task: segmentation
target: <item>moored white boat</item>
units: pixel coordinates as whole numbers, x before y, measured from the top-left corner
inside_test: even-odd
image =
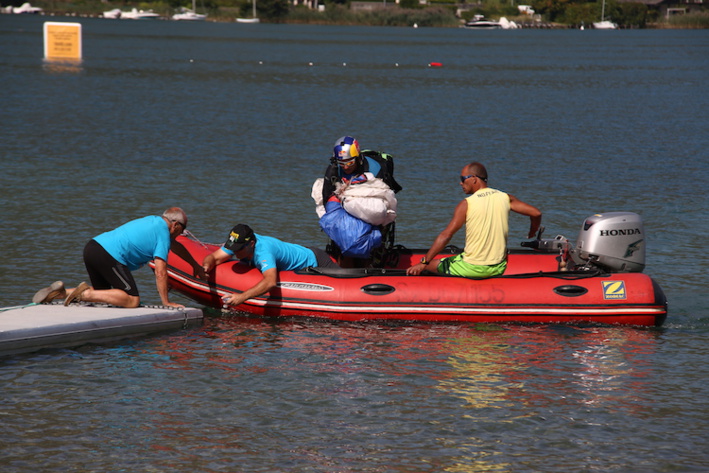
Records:
[[[608,20],[604,20],[602,21],[593,23],[594,29],[616,29],[618,28],[617,24],[614,23]]]
[[[619,28],[617,24],[605,19],[605,0],[603,0],[602,7],[601,17],[601,21],[593,23],[594,29],[602,29],[604,30],[615,29]]]
[[[24,2],[21,6],[17,7],[10,7],[12,13],[17,14],[37,14],[43,12],[42,8],[33,6],[28,2]]]
[[[520,28],[519,26],[516,22],[508,20],[506,17],[501,17],[499,21],[502,28],[503,29],[516,29]]]
[[[185,21],[205,21],[208,15],[204,14],[199,14],[187,9],[172,16],[172,20]]]
[[[121,14],[122,14],[121,10],[118,8],[116,8],[111,10],[103,12],[102,17],[108,19],[117,19],[121,18]]]
[[[161,18],[159,14],[155,13],[151,10],[145,11],[134,8],[128,12],[121,12],[120,18],[123,19],[143,20],[152,19],[156,19]]]
[[[236,22],[240,23],[253,24],[260,23],[260,19],[257,17],[256,0],[252,0],[252,17],[250,18],[236,18]]]
[[[465,23],[464,27],[471,29],[502,29],[502,24],[499,22],[490,20],[486,20],[483,15],[475,15],[473,19]]]
[[[172,16],[172,20],[183,21],[205,21],[208,15],[204,14],[200,14],[196,13],[196,0],[192,0],[192,9],[185,8],[181,8],[180,11]]]

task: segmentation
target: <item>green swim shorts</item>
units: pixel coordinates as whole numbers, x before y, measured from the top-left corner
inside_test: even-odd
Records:
[[[463,260],[463,255],[461,254],[455,256],[442,259],[437,268],[438,273],[475,279],[483,279],[495,276],[502,275],[506,269],[507,265],[507,259],[496,265],[475,265],[468,263]]]

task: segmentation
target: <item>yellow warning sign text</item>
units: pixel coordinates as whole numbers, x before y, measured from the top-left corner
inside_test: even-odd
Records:
[[[44,47],[45,59],[50,60],[82,60],[82,45],[81,24],[77,23],[49,22],[44,22]]]

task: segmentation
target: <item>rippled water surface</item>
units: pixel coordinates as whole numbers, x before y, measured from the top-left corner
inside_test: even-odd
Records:
[[[641,214],[649,237],[646,271],[659,281],[670,301],[670,315],[663,328],[393,324],[359,324],[243,318],[210,312],[201,326],[138,340],[0,358],[2,471],[192,471],[435,472],[708,471],[708,318],[705,237],[709,230],[706,190],[709,157],[706,124],[709,35],[692,31],[502,31],[114,21],[83,19],[84,61],[78,68],[42,62],[42,17],[0,15],[0,245],[0,307],[25,304],[38,288],[60,277],[71,285],[86,278],[80,254],[87,239],[128,220],[179,205],[189,213],[191,231],[204,240],[219,242],[236,220],[250,223],[258,232],[309,245],[323,245],[309,188],[325,169],[332,142],[344,133],[354,134],[364,146],[394,153],[401,185],[397,239],[408,247],[426,247],[444,226],[462,195],[456,180],[462,166],[473,159],[487,164],[491,184],[543,209],[547,236],[562,234],[574,240],[584,218],[598,212],[625,210]],[[159,302],[149,270],[135,273],[145,303]],[[512,217],[510,245],[525,238],[526,220]]]

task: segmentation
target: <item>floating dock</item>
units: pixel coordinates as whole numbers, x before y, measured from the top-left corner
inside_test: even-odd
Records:
[[[0,356],[37,351],[42,349],[74,347],[90,343],[100,343],[147,335],[151,333],[182,329],[199,321],[203,318],[202,310],[194,308],[179,309],[166,307],[144,306],[130,309],[98,304],[72,304],[66,308],[61,302],[53,304],[34,304],[0,309]]]

